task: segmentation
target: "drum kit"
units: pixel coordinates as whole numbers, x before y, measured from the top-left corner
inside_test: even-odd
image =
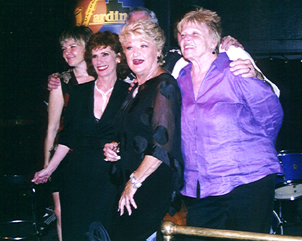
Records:
[[[283,226],[286,222],[283,217],[282,210],[282,203],[290,201],[294,201],[299,200],[302,196],[302,153],[291,151],[287,151],[283,150],[278,153],[278,157],[281,165],[282,171],[277,177],[275,188],[275,199],[277,203],[278,201],[279,206],[277,212],[274,210],[271,231],[272,234],[278,234],[283,235]],[[299,215],[301,219],[301,214],[299,214]]]

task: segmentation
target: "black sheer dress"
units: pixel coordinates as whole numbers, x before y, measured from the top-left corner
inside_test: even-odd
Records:
[[[65,145],[72,149],[67,155],[63,161],[65,164],[65,171],[60,195],[62,219],[62,233],[64,241],[87,240],[86,232],[88,232],[90,224],[95,221],[100,221],[109,233],[114,225],[114,220],[117,215],[117,189],[115,181],[111,177],[110,173],[112,163],[104,161],[103,147],[105,143],[112,142],[115,138],[116,128],[114,124],[119,110],[127,95],[129,85],[121,80],[117,80],[107,106],[100,120],[94,117],[94,89],[95,81],[90,82],[79,85],[74,88],[65,112],[64,121],[64,127],[59,136],[59,144]]]
[[[183,162],[181,153],[180,136],[180,124],[181,94],[176,80],[169,74],[162,74],[147,81],[142,85],[138,87],[138,92],[135,96],[136,88],[134,87],[124,103],[118,120],[121,121],[119,137],[121,155],[122,159],[118,162],[123,178],[120,193],[123,191],[125,185],[129,179],[130,174],[137,169],[143,160],[145,155],[152,155],[163,162],[144,182],[134,195],[134,199],[138,207],[136,210],[132,207],[133,213],[129,216],[126,210],[124,215],[119,218],[119,223],[116,234],[112,236],[112,240],[117,241],[127,241],[144,240],[157,230],[170,205],[171,193],[181,187],[182,183],[182,176]]]

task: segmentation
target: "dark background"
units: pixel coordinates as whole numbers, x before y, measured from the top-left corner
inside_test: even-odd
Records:
[[[33,172],[43,166],[43,145],[47,122],[47,107],[43,101],[47,101],[48,92],[46,88],[48,74],[66,69],[61,54],[58,38],[62,31],[74,25],[73,13],[76,0],[9,0],[1,2],[0,15],[0,107],[0,172],[7,173]],[[302,143],[302,117],[301,108],[302,98],[300,94],[302,78],[302,0],[171,0],[145,0],[145,7],[149,8],[155,12],[167,36],[167,46],[178,46],[173,36],[173,23],[187,6],[195,4],[216,11],[222,18],[223,35],[230,35],[236,38],[254,58],[265,75],[278,86],[281,91],[280,100],[284,110],[284,122],[277,141],[276,147],[279,152],[284,149],[300,152]]]

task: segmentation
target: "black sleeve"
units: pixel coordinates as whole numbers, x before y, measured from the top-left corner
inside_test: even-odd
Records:
[[[151,155],[162,161],[173,169],[178,173],[180,178],[182,177],[183,165],[181,150],[180,120],[181,110],[181,96],[179,88],[175,80],[171,75],[166,75],[170,78],[161,82],[157,89],[156,96],[154,100],[154,104],[152,124],[153,128],[153,143],[149,145],[144,155]]]

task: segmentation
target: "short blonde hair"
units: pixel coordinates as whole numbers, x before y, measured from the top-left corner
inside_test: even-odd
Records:
[[[79,26],[74,26],[73,28],[66,30],[60,35],[59,40],[61,46],[69,40],[75,41],[78,45],[81,45],[84,49],[90,38],[93,34],[92,30],[90,28],[83,25]]]
[[[140,37],[143,40],[153,43],[155,47],[161,54],[158,61],[159,64],[162,65],[164,61],[163,60],[163,56],[162,51],[165,44],[166,38],[164,32],[160,27],[158,24],[154,23],[149,20],[139,20],[125,25],[122,29],[119,35],[119,39],[124,49],[127,38],[127,36],[132,35]]]
[[[216,14],[218,13],[206,9],[200,8],[200,9],[193,11],[188,12],[181,20],[178,24],[177,27],[178,33],[181,33],[183,27],[189,23],[199,24],[204,23],[207,27],[211,36],[213,39],[217,44],[216,48],[217,54],[219,51],[219,46],[221,39],[222,30],[221,25],[221,18]]]

